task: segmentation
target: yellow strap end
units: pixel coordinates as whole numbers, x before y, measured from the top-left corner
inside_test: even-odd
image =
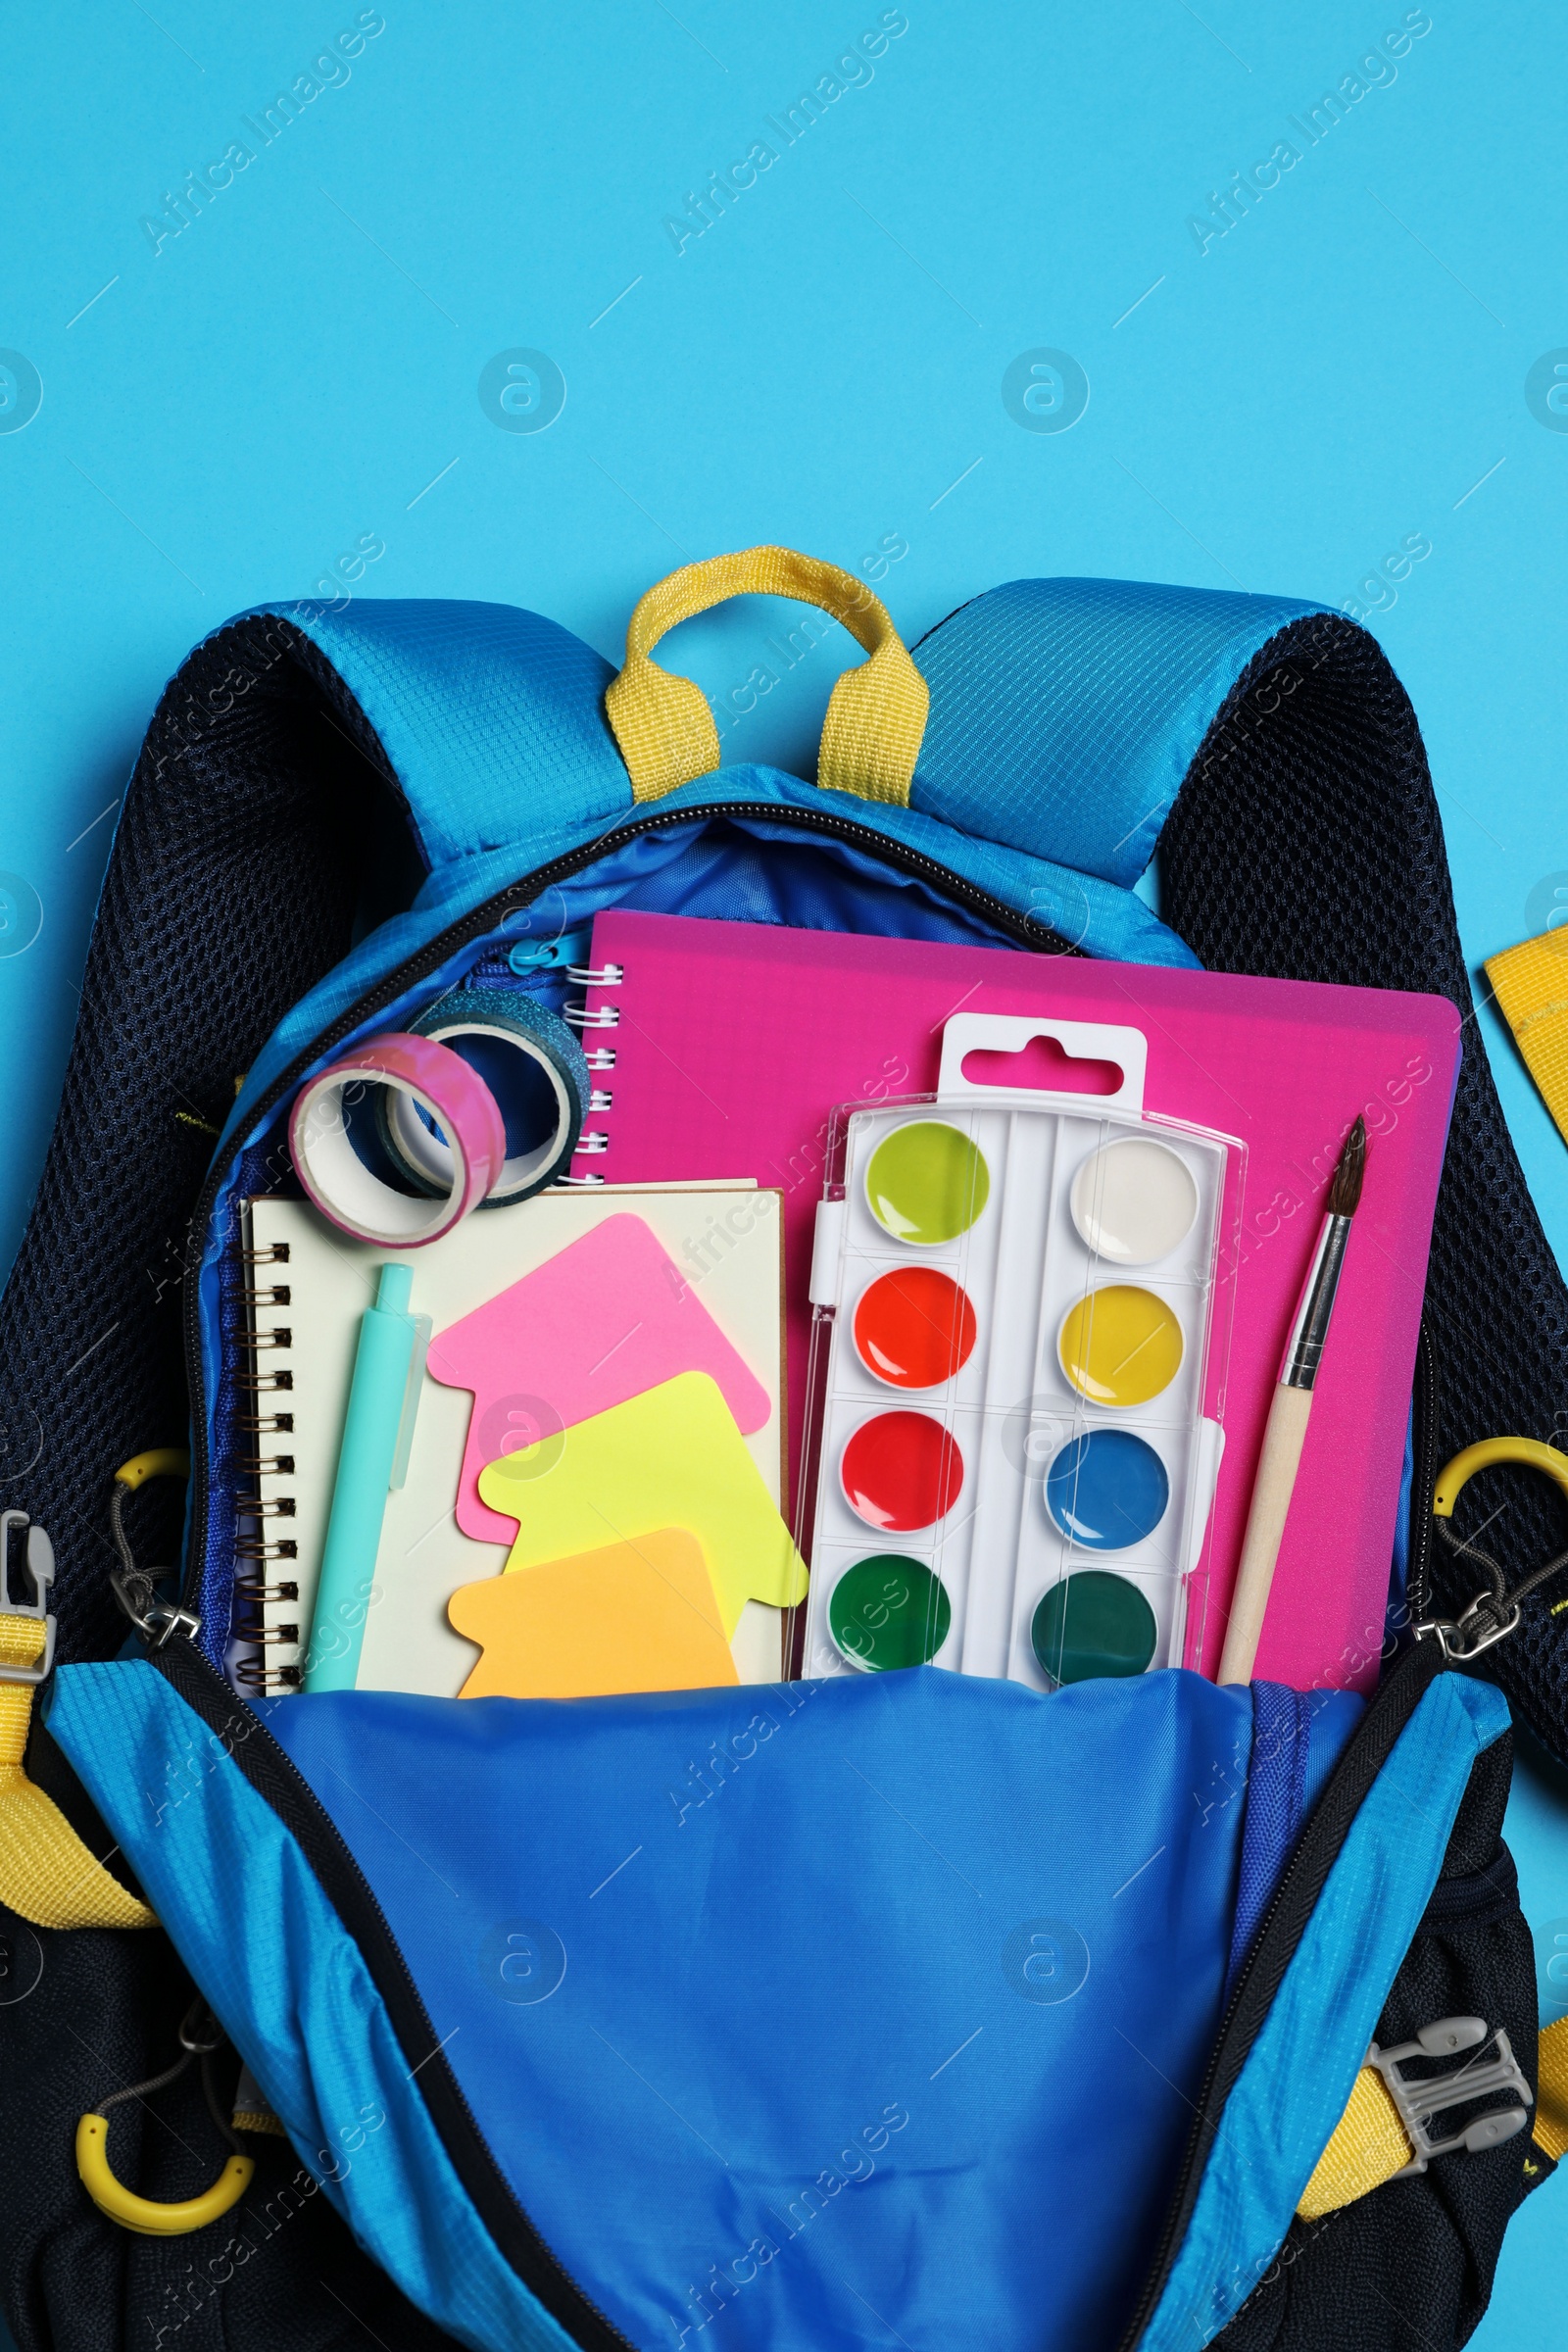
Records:
[[[1555,928],[1488,958],[1485,967],[1498,1004],[1524,1059],[1560,1133],[1568,1140],[1568,930]]]

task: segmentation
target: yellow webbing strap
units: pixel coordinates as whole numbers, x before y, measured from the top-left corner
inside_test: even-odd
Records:
[[[233,2130],[286,2138],[285,2128],[274,2112],[268,2108],[236,2108],[230,2117]]]
[[[1488,960],[1485,967],[1498,1004],[1527,1065],[1564,1140],[1568,1142],[1568,931],[1554,929],[1503,952]]]
[[[158,1925],[154,1913],[124,1887],[97,1861],[50,1798],[25,1776],[23,1764],[30,1724],[33,1688],[0,1680],[0,1900],[33,1925],[52,1929],[98,1928],[146,1928]],[[41,1617],[0,1614],[0,1664],[28,1667],[42,1655],[47,1626]]]
[[[817,784],[906,807],[929,708],[929,691],[880,601],[855,576],[837,565],[779,547],[764,546],[689,564],[653,586],[638,603],[628,627],[625,664],[606,691],[606,712],[628,769],[636,802],[655,800],[720,766],[719,737],[706,698],[695,683],[664,670],[651,660],[652,648],[676,624],[738,594],[772,594],[815,605],[841,622],[866,650],[870,659],[841,674],[829,700],[819,749]]]
[[[1301,2218],[1313,2222],[1370,2192],[1413,2161],[1414,2152],[1381,2073],[1367,2065],[1358,2072],[1348,2105],[1304,2189],[1297,2209]],[[1568,2149],[1568,2019],[1567,2015],[1540,2034],[1537,2104],[1533,2112],[1531,2138],[1548,2157],[1559,2161]]]
[[[1383,2078],[1376,2069],[1366,2065],[1359,2070],[1346,2109],[1304,2189],[1297,2209],[1301,2219],[1313,2221],[1365,2195],[1412,2161],[1414,2153]]]
[[[1560,2161],[1568,2150],[1568,2014],[1540,2034],[1538,2092],[1532,2137],[1551,2159]]]

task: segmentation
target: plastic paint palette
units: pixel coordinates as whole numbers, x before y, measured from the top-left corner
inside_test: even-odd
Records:
[[[836,1114],[827,1197],[820,1205],[810,1293],[815,1310],[808,1438],[816,1468],[804,1673],[832,1676],[925,1663],[1016,1680],[1039,1690],[1178,1662],[1224,1439],[1218,1421],[1204,1416],[1221,1215],[1234,1141],[1141,1113],[1146,1046],[1141,1032],[1100,1025],[957,1015],[946,1025],[938,1096]],[[1071,1054],[1116,1062],[1122,1082],[1111,1098],[978,1089],[961,1075],[966,1054],[1017,1051],[1039,1034],[1056,1038]]]

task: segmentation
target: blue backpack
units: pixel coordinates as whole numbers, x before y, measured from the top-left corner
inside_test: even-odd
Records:
[[[1557,1544],[1551,1482],[1502,1466],[1468,1490],[1456,1526],[1509,1503],[1508,1575],[1439,1534],[1433,1487],[1449,1455],[1498,1432],[1545,1440],[1568,1362],[1568,1300],[1529,1203],[1472,1025],[1437,1219],[1381,1687],[1373,1699],[1163,1672],[1036,1693],[935,1670],[564,1703],[269,1692],[228,1679],[258,1438],[247,1429],[243,1198],[290,1184],[285,1120],[304,1080],[478,975],[561,1006],[568,943],[608,906],[1442,992],[1470,1012],[1435,803],[1412,710],[1375,642],[1343,616],[1294,601],[1091,580],[1019,581],[973,600],[905,654],[880,604],[846,573],[772,550],[687,568],[639,607],[622,674],[554,621],[498,605],[408,602],[261,608],[199,646],[162,698],[120,820],[50,1158],[0,1311],[13,1563],[0,1642],[4,2308],[22,2352],[389,2345],[846,2352],[851,2345],[1232,2348],[1463,2342],[1484,2310],[1505,2222],[1564,2145],[1560,2052],[1538,2074],[1533,1959],[1501,1833],[1513,1706],[1559,1756],[1568,1750],[1568,1634],[1547,1579],[1515,1602],[1507,1588]],[[817,782],[722,757],[703,698],[648,659],[661,627],[731,593],[763,586],[823,604],[869,652],[834,693]],[[156,1477],[189,1431],[189,1488]],[[1134,892],[1158,845],[1160,913]],[[1477,1298],[1507,1347],[1470,1344]]]

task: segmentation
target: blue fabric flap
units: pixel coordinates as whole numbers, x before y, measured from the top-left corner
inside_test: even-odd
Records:
[[[358,1692],[270,1702],[266,1720],[332,1818],[389,1920],[450,2065],[503,2172],[564,2266],[638,2347],[690,2342],[722,2304],[726,2340],[759,2352],[841,2352],[887,2338],[1065,2351],[1113,2342],[1164,2206],[1219,2015],[1251,1735],[1251,1695],[1174,1671],[1039,1696],[1016,1686],[924,1671],[868,1680],[574,1703],[455,1702]],[[50,1723],[121,1839],[186,1960],[313,2167],[345,2100],[378,2099],[397,2125],[335,2189],[363,2236],[437,2318],[452,2326],[458,2239],[498,2312],[490,2264],[471,2253],[471,2213],[421,2138],[406,2055],[388,2048],[385,2016],[299,1855],[229,1756],[145,1663],[65,1669]]]

